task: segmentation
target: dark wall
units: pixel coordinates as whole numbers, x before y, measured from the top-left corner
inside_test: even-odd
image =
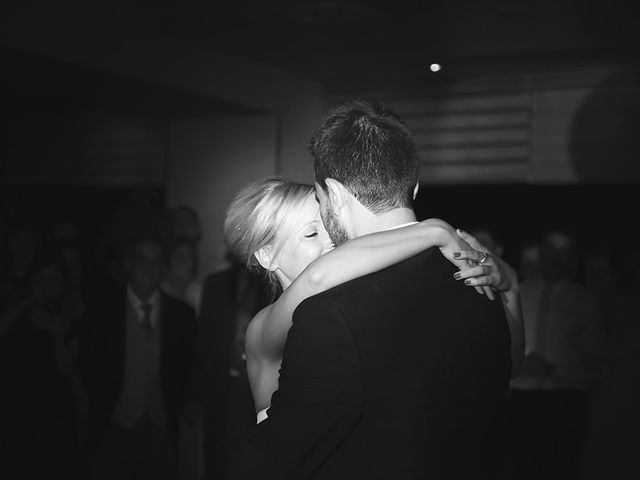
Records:
[[[514,263],[518,248],[524,243],[549,228],[561,228],[576,234],[578,244],[582,249],[600,242],[633,249],[636,234],[640,231],[640,220],[637,214],[639,184],[626,184],[529,185],[422,186],[415,203],[416,211],[420,219],[431,217],[439,217],[458,227],[468,230],[483,227],[491,229],[502,242],[505,248],[505,259]]]

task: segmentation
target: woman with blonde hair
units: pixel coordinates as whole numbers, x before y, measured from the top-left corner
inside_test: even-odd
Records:
[[[292,322],[293,312],[300,302],[306,298],[358,277],[378,271],[409,258],[431,247],[438,247],[443,255],[461,270],[455,274],[455,279],[466,279],[465,283],[495,299],[494,289],[501,291],[510,290],[517,292],[518,285],[515,271],[507,264],[491,255],[469,234],[459,233],[447,223],[439,219],[431,219],[395,229],[357,237],[334,249],[323,225],[313,186],[294,182],[280,177],[269,177],[250,184],[240,190],[228,208],[224,224],[225,243],[229,251],[250,270],[262,274],[273,289],[275,301],[256,314],[247,327],[245,346],[248,376],[259,422],[264,419],[273,393],[278,388],[278,375],[287,334]],[[504,305],[508,315],[519,316],[518,307]]]

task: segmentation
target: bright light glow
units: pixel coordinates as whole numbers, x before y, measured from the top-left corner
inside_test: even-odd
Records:
[[[441,70],[441,65],[437,63],[434,63],[429,66],[430,70],[435,73]]]

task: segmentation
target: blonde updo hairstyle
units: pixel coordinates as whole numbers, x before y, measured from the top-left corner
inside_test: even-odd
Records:
[[[224,241],[228,251],[251,271],[263,275],[275,294],[280,290],[280,284],[274,272],[276,266],[274,262],[284,244],[293,232],[296,223],[297,213],[302,207],[309,196],[315,194],[313,185],[294,182],[278,176],[271,176],[248,184],[238,192],[228,207],[224,223]],[[259,254],[268,250],[269,263],[265,264],[264,256]]]

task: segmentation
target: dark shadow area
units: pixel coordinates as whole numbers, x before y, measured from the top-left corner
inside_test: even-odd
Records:
[[[488,228],[495,233],[504,246],[504,258],[515,265],[519,248],[546,230],[559,228],[566,229],[576,234],[578,244],[585,246],[588,242],[597,243],[603,240],[615,241],[621,231],[627,232],[626,235],[634,235],[640,228],[634,206],[637,199],[638,183],[610,184],[601,183],[597,184],[553,185],[511,185],[440,186],[422,185],[416,200],[416,210],[420,218],[437,217],[445,219],[455,226],[471,231],[481,227]]]
[[[256,113],[256,110],[173,87],[155,84],[106,72],[85,66],[50,58],[42,55],[21,50],[0,46],[0,58],[3,64],[4,75],[1,82],[5,108],[13,107],[20,111],[42,109],[44,105],[53,108],[81,108],[86,110],[97,109],[104,111],[166,116],[206,116],[214,114],[224,115]]]
[[[576,172],[581,181],[590,183],[639,181],[640,177],[640,144],[638,140],[640,136],[640,70],[629,70],[617,73],[609,77],[595,87],[593,91],[580,107],[573,122],[570,140],[570,156]]]
[[[572,185],[529,185],[423,186],[418,196],[416,208],[420,218],[441,217],[456,226],[472,232],[483,231],[483,242],[489,238],[503,249],[503,257],[519,270],[528,356],[512,384],[508,425],[508,444],[504,478],[537,479],[566,479],[635,478],[640,471],[637,453],[640,442],[640,418],[636,406],[640,398],[639,364],[640,326],[637,320],[640,297],[638,293],[638,270],[640,256],[634,242],[640,227],[636,210],[638,182],[628,183],[587,183]],[[573,369],[578,365],[591,376],[587,384],[567,382],[569,370],[561,374],[557,371],[570,355]],[[555,353],[545,350],[545,360],[539,355],[543,302],[548,316],[547,345],[553,345]],[[563,278],[549,287],[549,265],[558,268],[563,263]],[[545,238],[552,239],[558,250],[552,257],[544,243]],[[544,297],[545,288],[550,288],[554,297]],[[561,251],[566,251],[565,261],[556,253]]]
[[[71,479],[102,478],[111,471],[113,478],[125,478],[118,459],[125,457],[151,475],[135,478],[179,478],[174,470],[180,467],[180,478],[201,478],[204,468],[211,479],[226,469],[234,447],[256,420],[241,352],[243,329],[236,326],[237,317],[249,320],[264,303],[261,287],[242,268],[208,274],[203,286],[194,279],[196,254],[188,261],[184,252],[196,252],[201,236],[199,219],[188,206],[167,208],[162,187],[142,186],[111,188],[76,188],[44,185],[14,186],[4,188],[0,197],[0,390],[0,477],[10,479],[66,478]],[[128,419],[138,408],[129,402],[122,420],[128,428],[108,424],[123,382],[131,388],[140,382],[124,382],[136,364],[124,346],[135,340],[158,342],[163,389],[154,390],[154,421],[131,424]],[[151,291],[147,321],[139,324],[125,300],[142,287]],[[146,337],[130,333],[143,324]],[[159,472],[158,457],[167,461]],[[138,345],[135,352],[148,352]]]

